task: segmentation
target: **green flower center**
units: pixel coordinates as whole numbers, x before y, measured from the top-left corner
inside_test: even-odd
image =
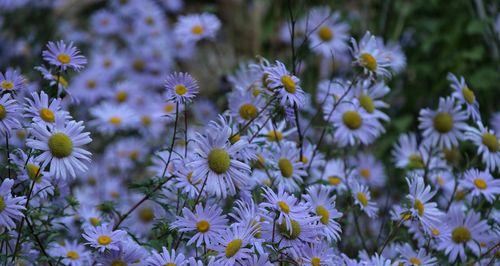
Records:
[[[35,165],[36,164],[27,163],[26,166],[27,173],[29,178],[37,183],[40,183],[41,181],[40,169],[39,166]]]
[[[316,214],[321,217],[320,220],[321,223],[327,225],[329,222],[330,214],[327,209],[323,206],[320,205],[316,207]]]
[[[373,101],[371,97],[365,94],[361,94],[359,98],[360,105],[369,113],[373,113],[375,109]]]
[[[6,209],[6,205],[4,197],[0,196],[0,213],[4,211]]]
[[[285,89],[288,93],[294,94],[296,90],[296,85],[294,81],[291,76],[287,75],[285,75],[281,77],[281,82],[283,85]]]
[[[343,122],[349,129],[354,130],[358,129],[361,127],[362,123],[362,118],[358,112],[356,111],[346,111],[343,115],[342,120],[343,118]]]
[[[366,194],[362,192],[358,192],[357,194],[357,198],[360,203],[364,206],[366,207],[368,204],[368,200]]]
[[[362,53],[360,56],[360,61],[362,66],[373,72],[377,69],[377,62],[375,58],[371,54],[367,53]]]
[[[229,168],[230,166],[230,161],[231,159],[229,155],[224,149],[216,148],[209,153],[208,158],[208,164],[210,169],[216,173],[219,174],[225,173]]]
[[[68,156],[72,154],[73,148],[73,143],[69,137],[66,134],[62,133],[56,133],[49,138],[48,145],[50,151],[54,157],[59,158],[63,158]]]
[[[434,127],[438,132],[443,133],[447,133],[452,130],[453,126],[453,119],[451,115],[449,113],[445,112],[440,112],[435,115],[433,122]]]
[[[5,107],[2,105],[0,105],[0,120],[3,120],[7,115],[7,113]]]
[[[462,93],[464,98],[467,103],[472,104],[474,103],[475,99],[475,95],[473,91],[467,87],[463,87],[465,88],[462,88]]]
[[[293,173],[293,166],[289,159],[284,158],[280,158],[278,162],[278,165],[281,173],[283,177],[291,177]]]
[[[452,240],[456,243],[460,244],[461,243],[465,243],[471,240],[471,234],[469,230],[465,227],[461,226],[457,227],[452,231]]]
[[[125,262],[121,260],[114,260],[113,262],[112,260],[111,266],[126,266],[129,265]]]
[[[253,118],[257,117],[258,111],[256,107],[254,105],[246,103],[248,104],[242,104],[239,110],[239,114],[243,119],[248,120],[255,119]]]
[[[57,57],[57,59],[60,63],[65,64],[71,63],[70,62],[71,58],[68,54],[62,53],[60,53]]]
[[[484,133],[482,137],[482,143],[487,147],[490,152],[497,152],[499,149],[499,145],[500,147],[499,141],[495,135],[490,133]]]
[[[242,243],[243,243],[241,239],[235,239],[231,241],[230,241],[226,247],[225,250],[225,254],[227,258],[233,257],[240,249],[242,247]]]
[[[50,122],[51,123],[55,121],[55,117],[53,111],[47,108],[42,108],[41,110],[40,108],[39,114],[40,118],[46,122]]]
[[[8,80],[3,80],[0,84],[1,87],[5,90],[9,90],[13,89],[14,85],[13,82],[7,81]]]
[[[421,169],[425,167],[422,157],[418,154],[411,154],[408,159],[409,159],[408,167],[411,169]]]
[[[281,223],[278,227],[280,232],[284,237],[288,239],[293,240],[297,239],[300,235],[301,233],[301,229],[300,225],[297,221],[293,220],[291,220],[291,227],[292,228],[288,229],[285,222]]]
[[[322,41],[326,42],[331,40],[332,38],[333,40],[333,34],[332,30],[328,27],[326,26],[322,26],[318,31],[318,35]]]

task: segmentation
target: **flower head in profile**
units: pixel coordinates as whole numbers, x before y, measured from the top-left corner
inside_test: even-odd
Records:
[[[87,60],[81,53],[79,49],[74,46],[72,41],[68,45],[63,40],[56,42],[49,42],[47,45],[47,50],[44,50],[42,54],[44,59],[50,64],[58,68],[62,71],[64,71],[67,69],[72,69],[76,71],[80,71],[87,64]]]
[[[457,78],[453,73],[449,73],[447,78],[450,83],[451,88],[453,89],[452,96],[454,98],[461,104],[466,105],[466,114],[476,121],[480,121],[481,119],[479,109],[479,104],[477,100],[473,90],[468,86],[464,78],[464,77]]]
[[[486,165],[486,168],[493,172],[496,170],[500,172],[500,138],[494,130],[490,129],[482,124],[479,120],[477,123],[477,127],[469,127],[465,134],[467,139],[473,142],[477,147],[477,153],[481,155],[482,162]]]
[[[21,126],[18,115],[20,107],[16,100],[12,99],[12,96],[8,93],[7,93],[0,97],[0,133],[9,136],[11,135],[12,130],[21,128]]]
[[[26,85],[26,81],[24,77],[16,70],[11,68],[8,68],[5,72],[5,73],[0,72],[0,89],[3,91],[18,91],[23,89]]]
[[[165,81],[165,86],[167,93],[167,99],[174,102],[179,103],[191,102],[198,92],[199,91],[199,87],[196,80],[189,74],[180,72],[174,72],[167,77]]]
[[[441,218],[443,215],[437,207],[437,203],[430,201],[437,192],[431,192],[431,186],[425,186],[425,184],[422,176],[415,176],[410,178],[407,178],[407,182],[409,187],[409,193],[410,193],[407,197],[410,201],[410,210],[413,217],[417,217],[423,228],[425,232],[430,232],[435,226],[441,222]]]

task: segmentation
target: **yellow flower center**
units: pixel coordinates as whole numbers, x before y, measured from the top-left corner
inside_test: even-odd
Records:
[[[290,212],[290,208],[286,202],[282,201],[278,201],[278,205],[282,212],[285,212],[283,213],[288,214]]]
[[[319,266],[321,265],[321,261],[319,257],[313,257],[311,260],[311,265],[314,266]]]
[[[243,119],[248,120],[255,119],[253,118],[257,117],[258,112],[257,108],[254,105],[248,103],[241,105],[241,106],[239,110],[239,114]]]
[[[283,177],[291,177],[293,173],[293,166],[289,159],[284,158],[280,158],[278,162],[278,165],[281,173]]]
[[[200,25],[195,25],[191,30],[191,32],[195,35],[199,35],[203,34],[204,30],[204,28]]]
[[[171,263],[167,263],[163,266],[177,266],[177,264],[173,263],[169,262]]]
[[[108,121],[111,124],[117,126],[121,124],[122,120],[120,117],[114,116],[112,117],[110,117]]]
[[[409,260],[409,262],[413,265],[421,265],[421,260],[415,257],[411,257]]]
[[[478,189],[483,190],[487,188],[487,184],[485,180],[481,178],[477,178],[475,179],[474,180],[474,184]]]
[[[499,151],[500,146],[499,141],[495,135],[490,133],[484,133],[482,137],[482,143],[487,147],[490,152],[495,152]]]
[[[373,113],[375,109],[375,107],[373,101],[371,97],[365,94],[361,94],[359,98],[360,105],[369,113]]]
[[[59,79],[56,75],[52,75],[52,78],[57,82],[58,79],[58,84],[62,85],[63,87],[67,87],[69,83],[68,82],[64,77],[60,76],[59,75]]]
[[[164,107],[164,111],[167,113],[172,113],[174,111],[175,107],[175,105],[173,104],[166,104]]]
[[[322,26],[318,31],[318,35],[322,41],[326,42],[331,40],[333,38],[333,34],[332,30],[328,27],[326,26]]]
[[[210,225],[208,221],[204,220],[201,220],[197,222],[196,227],[199,232],[203,233],[207,232],[210,228]]]
[[[401,216],[402,219],[406,221],[410,219],[411,218],[411,214],[407,213],[402,213]]]
[[[232,257],[239,251],[242,246],[242,242],[243,243],[241,239],[235,239],[231,241],[230,241],[226,247],[225,250],[225,254],[227,258],[231,258]]]
[[[150,117],[146,115],[145,115],[141,117],[141,121],[143,125],[148,126],[150,125],[152,121],[151,117]]]
[[[79,259],[80,256],[79,255],[76,251],[72,250],[71,250],[66,253],[66,257],[72,260],[76,260]]]
[[[113,262],[112,260],[111,266],[127,266],[127,263],[121,260],[114,260]]]
[[[283,85],[285,89],[288,93],[294,94],[296,90],[296,85],[294,81],[291,76],[287,75],[285,75],[281,77],[281,82]]]
[[[252,95],[255,97],[256,97],[260,94],[260,90],[258,88],[254,88],[252,91]]]
[[[369,169],[365,168],[364,168],[360,170],[360,174],[365,180],[369,180],[371,177],[371,173]]]
[[[465,227],[461,226],[457,227],[452,231],[452,240],[456,243],[460,244],[461,243],[465,243],[471,240],[471,234],[469,230]]]
[[[343,122],[349,129],[354,130],[358,129],[361,127],[362,123],[362,118],[358,112],[356,111],[346,111],[343,115],[342,120],[343,118]]]
[[[7,114],[6,110],[4,106],[0,104],[0,120],[3,120],[7,115]]]
[[[237,142],[241,139],[241,136],[239,134],[235,134],[237,135],[230,136],[229,140],[231,144],[233,144]]]
[[[418,154],[411,154],[408,159],[409,159],[408,167],[411,169],[420,169],[425,167],[422,157]]]
[[[316,214],[321,217],[320,220],[321,223],[327,225],[329,222],[330,214],[328,210],[323,206],[320,205],[316,207]]]
[[[1,85],[2,89],[6,90],[9,90],[13,89],[14,85],[14,83],[6,80],[4,80],[0,83],[0,87]]]
[[[336,176],[332,176],[328,177],[328,180],[330,184],[331,185],[335,186],[339,185],[342,181],[340,177]]]
[[[100,225],[101,221],[100,222],[100,218],[96,217],[91,217],[89,220],[91,224],[95,227],[99,225]]]
[[[224,149],[216,148],[209,153],[208,158],[208,164],[210,169],[216,173],[219,174],[225,173],[229,168],[230,167],[231,159],[229,155]]]
[[[153,210],[150,208],[144,208],[140,210],[138,215],[139,215],[140,220],[146,223],[151,222],[155,217]]]
[[[300,162],[304,163],[302,164],[307,164],[309,161],[308,157],[307,157],[304,155],[303,154],[300,160]]]
[[[87,80],[86,83],[87,89],[92,90],[96,88],[97,86],[97,82],[94,80]]]
[[[437,183],[441,186],[443,186],[445,182],[445,180],[440,176],[438,176],[437,179]]]
[[[116,95],[115,97],[117,101],[121,103],[125,102],[128,98],[128,96],[127,92],[123,91],[119,91]]]
[[[365,194],[362,192],[358,192],[357,194],[357,198],[360,203],[364,206],[366,207],[368,204],[368,200],[366,194]]]
[[[4,197],[0,196],[0,213],[4,211],[6,209],[6,205]]]
[[[41,110],[40,108],[39,114],[40,118],[46,122],[50,122],[51,123],[55,121],[55,116],[51,109],[46,108],[42,108]]]
[[[431,231],[432,235],[435,236],[439,236],[440,234],[440,233],[439,229],[435,228],[432,228]]]
[[[71,57],[67,54],[63,53],[59,53],[61,54],[57,55],[57,59],[60,63],[65,64],[66,64],[70,63],[71,59]]]
[[[111,239],[108,235],[103,235],[99,236],[97,240],[98,244],[102,245],[106,245],[110,244],[112,240]]]
[[[362,66],[373,72],[374,71],[377,69],[377,62],[373,55],[372,55],[368,53],[362,53],[360,56],[360,61]]]
[[[464,98],[467,103],[472,104],[474,103],[475,99],[475,95],[473,91],[469,88],[468,87],[464,87],[463,89],[462,87],[462,93]]]
[[[176,94],[181,96],[187,93],[188,90],[187,89],[184,85],[180,84],[179,84],[174,87],[174,89]]]
[[[434,118],[433,123],[434,127],[438,132],[443,133],[447,133],[452,130],[453,126],[453,119],[451,115],[449,113],[445,112],[438,112]]]
[[[281,223],[279,226],[279,230],[282,235],[286,238],[292,240],[296,239],[300,236],[301,232],[301,228],[299,223],[297,221],[293,220],[291,220],[291,227],[292,228],[288,229],[285,222]]]
[[[413,206],[417,211],[419,215],[419,216],[423,216],[424,212],[425,208],[424,210],[424,205],[420,200],[416,199],[414,203],[414,206]]]
[[[51,153],[54,157],[59,158],[63,158],[68,156],[72,154],[73,148],[73,143],[72,141],[66,134],[62,133],[55,133],[49,138],[48,142],[48,146]]]
[[[270,141],[281,141],[283,139],[283,135],[280,131],[274,130],[272,130],[267,133],[267,139]]]
[[[26,138],[26,133],[25,131],[21,129],[21,130],[16,131],[16,135],[18,139],[23,140]]]
[[[27,163],[26,166],[27,173],[29,178],[37,183],[39,183],[41,180],[40,170],[39,166],[35,165],[36,164]]]
[[[139,59],[137,59],[133,61],[132,65],[133,69],[137,72],[143,72],[145,69],[145,62]]]

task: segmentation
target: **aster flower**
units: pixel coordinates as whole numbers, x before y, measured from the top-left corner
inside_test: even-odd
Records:
[[[0,87],[2,91],[18,91],[24,89],[26,85],[26,81],[25,79],[18,71],[11,68],[8,68],[5,72],[5,74],[1,72],[0,73]]]
[[[60,68],[61,71],[65,71],[67,69],[72,69],[76,71],[80,71],[86,65],[87,61],[85,57],[81,55],[80,50],[75,47],[71,41],[69,44],[64,43],[61,39],[61,41],[55,43],[50,41],[47,45],[47,50],[44,50],[42,54],[44,59],[50,64]]]
[[[108,265],[112,266],[117,265],[141,265],[140,261],[142,261],[146,255],[146,252],[144,248],[137,244],[133,240],[127,239],[120,243],[118,250],[110,250],[102,254],[98,257],[97,262],[101,265]]]
[[[470,190],[470,195],[473,197],[477,197],[481,195],[489,202],[492,203],[500,192],[500,179],[494,179],[492,175],[487,171],[480,171],[477,169],[473,168],[466,171],[462,180],[460,180],[460,185],[464,188]]]
[[[359,206],[361,210],[367,214],[369,218],[375,218],[379,209],[376,203],[372,201],[370,192],[366,186],[362,185],[355,181],[351,181],[350,184],[350,188],[354,199],[354,203]]]
[[[411,178],[407,178],[407,182],[409,187],[409,192],[410,194],[406,197],[410,200],[411,208],[410,206],[411,215],[418,218],[423,227],[424,231],[430,232],[435,225],[440,223],[440,219],[443,214],[439,210],[436,203],[432,202],[429,202],[436,193],[437,192],[431,192],[431,186],[425,186],[424,179],[420,176],[415,176]]]
[[[332,98],[328,98],[323,107],[324,118],[329,122],[333,123],[333,127],[335,128],[334,137],[335,141],[342,146],[352,146],[358,143],[365,144],[363,145],[371,144],[384,130],[382,126],[373,115],[366,112],[365,109],[360,106],[359,102],[355,99],[351,102],[342,102],[336,106]]]
[[[82,237],[88,241],[85,244],[97,249],[101,253],[107,250],[120,250],[120,247],[123,242],[126,241],[127,233],[121,230],[112,230],[112,226],[109,224],[103,224],[96,227],[85,227]]]
[[[162,247],[162,251],[163,252],[159,253],[155,250],[153,251],[151,255],[146,261],[146,265],[151,266],[177,265],[183,265],[188,262],[187,261],[183,253],[176,254],[176,252],[173,248],[171,251],[168,251],[166,247]]]
[[[336,196],[329,196],[333,188],[320,185],[310,186],[307,190],[308,194],[304,195],[304,198],[309,205],[311,210],[315,215],[320,217],[320,221],[323,232],[328,242],[332,242],[340,240],[341,229],[339,223],[335,219],[342,217],[342,213],[335,208],[335,204]]]
[[[241,123],[245,123],[253,119],[256,119],[263,106],[263,102],[261,96],[254,96],[252,91],[240,89],[236,89],[228,95],[228,103],[231,116]]]
[[[420,248],[418,251],[414,251],[412,247],[407,243],[405,243],[401,248],[397,248],[399,253],[402,258],[398,261],[404,265],[413,266],[430,266],[437,265],[437,259],[427,254],[426,250],[424,248]]]
[[[27,146],[43,152],[35,158],[42,163],[42,169],[50,164],[49,174],[57,179],[75,178],[77,172],[82,172],[88,169],[86,163],[90,162],[90,157],[91,153],[83,149],[82,146],[91,142],[90,133],[84,131],[83,122],[70,121],[66,122],[63,118],[57,117],[53,127],[48,127],[36,123],[32,124],[32,132],[33,137],[27,140]]]
[[[298,159],[300,153],[293,142],[282,141],[280,145],[276,144],[270,145],[269,160],[271,162],[272,170],[272,175],[275,179],[274,182],[279,189],[282,188],[288,192],[295,192],[299,190],[299,184],[303,183],[302,177],[306,176],[306,173],[304,169],[304,163]]]
[[[216,205],[203,207],[200,203],[195,208],[194,213],[187,208],[183,208],[182,212],[183,216],[178,216],[175,221],[171,224],[171,227],[179,230],[179,232],[194,232],[194,234],[187,243],[188,246],[196,242],[196,247],[200,247],[202,243],[209,244],[215,241],[217,237],[226,227],[227,221],[226,216],[222,214],[222,209]]]
[[[165,81],[165,86],[167,93],[167,100],[179,103],[191,102],[198,92],[199,91],[199,87],[196,80],[189,74],[180,72],[174,72],[167,77]]]
[[[26,200],[24,196],[18,197],[14,197],[11,190],[14,183],[12,179],[5,178],[2,182],[0,186],[0,226],[4,226],[9,230],[15,227],[15,220],[17,221],[24,217],[24,214],[21,212],[25,209],[24,205]]]
[[[244,163],[235,159],[236,153],[245,147],[245,143],[241,140],[231,144],[229,139],[231,135],[231,129],[227,126],[224,131],[214,132],[207,127],[204,135],[197,133],[195,139],[195,153],[199,156],[187,165],[193,169],[193,177],[203,180],[207,179],[206,184],[207,191],[215,196],[224,198],[228,195],[235,195],[237,186],[239,189],[247,184],[247,179],[250,172],[250,167]]]
[[[305,245],[304,250],[300,253],[302,253],[300,257],[303,262],[303,266],[310,265],[314,266],[329,265],[335,265],[334,263],[335,259],[337,259],[332,248],[326,243],[322,241],[317,242],[312,244]]]
[[[346,182],[346,172],[345,168],[344,161],[339,159],[331,159],[326,163],[323,174],[322,180],[324,180],[338,192],[343,191],[347,189]]]
[[[18,180],[30,180],[34,182],[32,191],[32,195],[35,195],[41,199],[45,199],[48,195],[52,195],[54,191],[54,185],[52,185],[51,180],[49,173],[40,168],[41,164],[36,160],[32,157],[27,155],[24,151],[18,150],[11,154],[11,159],[18,168],[19,172],[16,178]]]
[[[461,261],[465,262],[467,257],[465,250],[467,248],[471,250],[476,256],[480,256],[480,246],[481,238],[490,230],[486,220],[482,220],[480,214],[473,211],[470,211],[466,214],[457,207],[452,207],[448,213],[446,221],[450,229],[446,236],[441,241],[438,245],[438,249],[442,250],[448,257],[450,263],[454,263],[459,256]]]
[[[401,73],[405,68],[407,64],[406,56],[405,55],[400,44],[395,42],[390,41],[384,44],[382,38],[378,38],[379,44],[384,52],[383,55],[390,63],[390,68],[396,73]]]
[[[65,111],[61,110],[61,103],[59,99],[54,99],[50,101],[48,95],[43,91],[39,93],[35,92],[31,93],[31,99],[26,97],[25,110],[25,117],[32,119],[36,123],[49,124],[53,124],[55,121],[56,114],[60,112],[59,116],[65,116]]]
[[[10,94],[4,94],[0,99],[0,132],[4,135],[10,136],[12,131],[12,130],[21,128],[21,125],[17,117],[20,108],[16,101],[12,97]]]
[[[354,157],[351,157],[349,161],[350,165],[354,166],[354,170],[353,175],[358,176],[358,180],[363,184],[366,184],[373,187],[380,187],[384,186],[387,178],[385,174],[383,164],[374,157],[373,154],[361,152]]]
[[[384,54],[383,47],[380,46],[376,38],[368,30],[358,43],[353,37],[351,40],[352,45],[351,52],[354,59],[354,63],[359,66],[363,68],[365,73],[370,75],[375,75],[383,77],[390,77],[391,73],[389,72],[390,62],[388,58]]]
[[[201,14],[192,14],[184,16],[180,16],[178,21],[175,26],[174,30],[174,34],[180,38],[182,38],[183,42],[189,42],[193,41],[195,42],[202,39],[210,39],[214,38],[221,25],[220,21],[215,15],[207,13],[203,13]]]
[[[379,82],[372,84],[370,80],[365,80],[357,85],[358,86],[353,87],[354,92],[354,96],[358,98],[360,104],[365,110],[365,111],[374,116],[378,119],[384,121],[388,121],[390,120],[389,116],[380,110],[382,108],[386,108],[390,106],[380,99],[390,92],[390,88],[383,82]]]
[[[465,134],[466,138],[472,141],[477,147],[477,151],[478,155],[481,154],[482,161],[486,166],[486,168],[493,172],[494,172],[496,168],[500,172],[500,138],[495,134],[496,132],[484,126],[479,120],[477,123],[477,127],[469,127]]]
[[[214,263],[217,265],[227,266],[236,265],[243,261],[243,260],[251,258],[252,250],[247,246],[250,246],[252,237],[255,231],[255,227],[249,225],[233,224],[233,225],[219,234],[213,244],[208,247],[217,252]]]
[[[334,56],[335,57],[339,54],[344,53],[348,50],[348,46],[347,42],[349,37],[348,33],[349,29],[349,24],[340,21],[340,12],[332,12],[329,7],[318,7],[311,10],[308,16],[309,20],[308,24],[313,30],[310,35],[310,41],[309,45],[311,50],[326,57]]]
[[[274,218],[278,224],[282,224],[288,229],[292,228],[292,221],[305,219],[308,215],[307,210],[308,210],[308,206],[298,200],[295,196],[289,194],[281,189],[280,188],[276,194],[271,188],[263,187],[263,197],[267,200],[259,204],[261,207],[267,209],[269,213],[267,218],[271,220]]]
[[[464,77],[457,78],[453,73],[449,73],[447,78],[450,83],[451,88],[453,89],[452,96],[454,98],[461,104],[466,106],[466,111],[467,115],[471,117],[475,121],[480,121],[481,119],[479,109],[479,104],[476,99],[474,92],[469,87],[466,83]]]
[[[322,103],[328,98],[334,97],[334,102],[336,102],[343,96],[348,98],[352,98],[352,92],[348,90],[350,82],[343,79],[336,79],[332,80],[326,79],[321,81],[320,81],[317,87],[316,97],[316,101]]]
[[[394,147],[392,154],[394,160],[397,167],[403,169],[407,168],[412,169],[423,169],[425,166],[422,156],[421,148],[419,148],[417,141],[416,134],[412,132],[413,133],[402,134],[399,136],[397,144]]]
[[[122,104],[122,105],[111,104],[104,101],[103,103],[90,109],[91,115],[96,119],[90,121],[90,125],[97,128],[101,132],[107,134],[111,134],[116,132],[120,130],[126,130],[131,128],[137,121],[137,117],[131,107]]]
[[[434,111],[426,108],[420,111],[419,122],[419,128],[422,132],[423,137],[428,144],[433,146],[436,145],[449,149],[454,146],[458,145],[458,141],[464,139],[464,131],[468,129],[466,122],[467,118],[466,112],[462,111],[460,106],[456,104],[455,100],[449,97],[447,98],[440,98],[438,110]]]
[[[78,243],[76,240],[72,241],[64,240],[63,244],[57,244],[49,250],[49,254],[50,254],[54,257],[63,257],[60,261],[62,264],[70,266],[82,266],[87,265],[90,261],[90,252],[86,250],[84,246]]]
[[[268,87],[275,90],[278,94],[278,98],[282,106],[292,106],[296,105],[299,107],[303,106],[305,94],[299,84],[299,78],[289,73],[285,66],[282,62],[276,61],[276,65],[272,66],[266,68],[265,73],[267,76],[266,80]]]
[[[67,88],[69,84],[67,80],[61,75],[53,74],[50,70],[43,66],[36,66],[38,67],[34,67],[34,69],[40,72],[45,80],[48,80],[50,86],[55,86],[57,83],[58,89],[58,95],[59,95]]]
[[[297,128],[291,128],[285,131],[286,125],[286,121],[282,121],[276,124],[276,125],[269,121],[264,126],[259,132],[258,136],[254,140],[255,143],[260,143],[279,142],[285,139],[293,133],[296,132]],[[250,131],[253,135],[258,129],[251,128]]]

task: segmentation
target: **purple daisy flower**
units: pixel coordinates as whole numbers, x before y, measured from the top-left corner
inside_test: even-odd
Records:
[[[42,55],[44,59],[50,64],[59,67],[63,71],[69,68],[78,71],[82,69],[87,64],[87,60],[84,56],[80,54],[80,50],[73,45],[73,42],[71,42],[67,46],[62,40],[55,43],[50,41],[47,45],[47,50],[43,51]]]
[[[189,102],[195,97],[198,92],[199,87],[196,80],[188,73],[184,73],[174,72],[167,77],[165,81],[165,86],[167,93],[168,100],[180,103]]]
[[[8,68],[5,72],[5,74],[1,72],[0,73],[0,86],[1,90],[5,91],[9,91],[20,90],[24,88],[26,83],[25,79],[18,71],[11,68]]]

